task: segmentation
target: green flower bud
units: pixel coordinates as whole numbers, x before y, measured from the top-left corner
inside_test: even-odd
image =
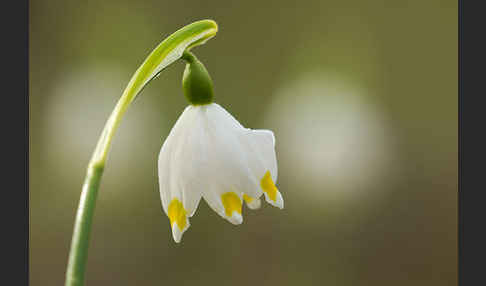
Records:
[[[182,57],[187,63],[183,75],[182,84],[185,96],[192,105],[202,105],[212,103],[213,99],[213,84],[208,72],[204,66],[193,54],[189,52],[185,52]]]

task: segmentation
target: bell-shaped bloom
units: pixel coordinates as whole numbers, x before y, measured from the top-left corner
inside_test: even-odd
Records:
[[[281,194],[275,185],[277,178],[277,166],[275,150],[275,140],[272,130],[254,130],[243,127],[237,120],[218,104],[212,103],[201,105],[191,105],[186,108],[178,120],[165,141],[159,154],[158,167],[160,192],[163,208],[169,218],[174,240],[180,242],[182,235],[189,227],[189,218],[194,214],[202,196],[214,211],[233,224],[241,224],[243,220],[242,213],[243,200],[250,209],[256,209],[260,207],[260,198],[263,194],[267,202],[276,207],[283,208],[284,203]]]

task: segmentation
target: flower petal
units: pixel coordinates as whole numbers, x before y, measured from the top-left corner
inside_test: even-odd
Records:
[[[265,169],[271,173],[272,180],[275,182],[277,181],[278,170],[275,149],[275,138],[273,132],[270,130],[259,129],[257,130],[252,130],[251,135],[255,148],[258,152],[260,156]]]
[[[184,175],[188,173],[187,168],[191,166],[186,163],[187,159],[195,151],[191,144],[187,144],[193,139],[189,133],[194,122],[195,116],[194,110],[188,106],[184,111],[172,129],[162,147],[159,155],[158,166],[160,194],[164,212],[168,215],[172,229],[173,237],[176,242],[180,242],[182,235],[188,228],[190,224],[188,218],[193,215],[201,198],[201,194],[194,181]]]
[[[253,210],[259,209],[261,206],[261,200],[258,198],[254,198],[249,196],[245,194],[243,194],[243,198],[245,202],[248,207],[249,208]]]
[[[171,223],[174,240],[178,243],[189,226],[189,218],[193,215],[202,196],[213,210],[233,224],[241,224],[243,220],[242,213],[243,200],[250,209],[257,209],[261,206],[260,196],[265,193],[265,199],[273,205],[283,209],[283,199],[275,184],[277,177],[277,165],[275,151],[275,139],[271,130],[253,130],[245,128],[221,106],[215,103],[199,106],[190,106],[186,108],[174,126],[162,147],[159,157],[159,177],[160,191],[163,207]]]
[[[280,192],[279,192],[272,179],[269,171],[267,171],[267,172],[263,177],[261,180],[261,184],[260,184],[265,196],[266,201],[272,205],[277,207],[281,209],[283,209],[284,205],[283,198]]]
[[[276,187],[275,184],[277,177],[277,166],[275,150],[275,139],[272,131],[268,130],[249,130],[247,139],[249,148],[249,152],[255,154],[252,158],[257,158],[257,160],[251,160],[251,168],[254,174],[258,179],[259,183],[259,187],[264,193],[266,201],[272,205],[282,209],[284,205],[283,198],[281,194]]]
[[[212,188],[203,192],[203,196],[205,200],[212,209],[221,216],[233,224],[237,225],[243,223],[242,210],[242,195],[240,192],[239,194],[233,191],[226,191],[221,188]]]

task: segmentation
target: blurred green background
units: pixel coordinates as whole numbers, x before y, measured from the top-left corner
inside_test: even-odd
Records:
[[[215,85],[215,99],[246,127],[274,130],[279,173],[277,185],[284,196],[285,210],[279,210],[266,204],[258,212],[244,208],[244,224],[235,227],[221,218],[202,201],[180,245],[173,243],[168,219],[162,210],[158,191],[157,157],[163,142],[186,105],[181,86],[184,63],[175,63],[148,85],[128,111],[114,139],[100,191],[94,220],[87,272],[87,285],[303,285],[457,285],[457,61],[457,1],[360,1],[356,0],[332,1],[89,1],[31,0],[30,8],[30,285],[62,285],[74,219],[86,166],[105,121],[135,70],[158,43],[175,30],[196,20],[212,18],[220,25],[217,36],[194,51],[210,72]]]

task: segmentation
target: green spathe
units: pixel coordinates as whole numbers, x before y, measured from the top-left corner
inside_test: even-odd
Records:
[[[187,63],[184,72],[183,76],[182,83],[184,94],[188,101],[193,105],[202,105],[212,103],[213,99],[213,84],[208,72],[205,67],[193,54],[189,52],[185,52],[182,57]]]

